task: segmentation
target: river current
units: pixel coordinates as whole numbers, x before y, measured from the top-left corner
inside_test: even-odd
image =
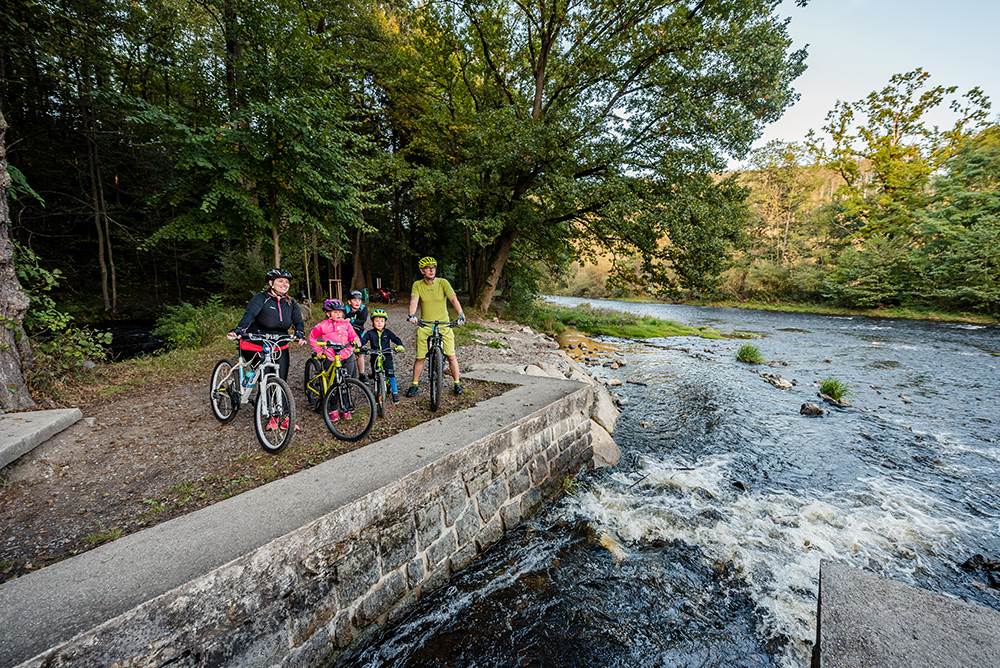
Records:
[[[797,382],[790,391],[773,388],[752,368],[735,361],[735,350],[746,341],[675,338],[623,343],[627,367],[595,370],[625,383],[614,390],[626,401],[614,435],[624,454],[620,466],[583,475],[570,493],[505,538],[446,587],[422,600],[411,614],[341,663],[358,666],[807,666],[814,638],[819,561],[834,560],[1000,610],[1000,590],[989,588],[985,574],[960,568],[973,555],[1000,556],[1000,328],[979,326],[590,300],[596,305],[725,330],[750,330],[763,336],[754,342],[775,366],[759,368]],[[817,400],[817,382],[830,375],[850,384],[851,408],[833,408],[821,419],[799,416],[800,403]],[[589,300],[552,298],[569,306]]]

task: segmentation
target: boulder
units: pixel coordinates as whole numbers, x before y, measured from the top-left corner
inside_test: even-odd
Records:
[[[595,387],[595,398],[591,406],[590,413],[590,417],[603,427],[610,433],[613,433],[619,416],[619,412],[616,407],[608,390],[602,386]]]
[[[534,364],[529,364],[524,368],[524,372],[526,375],[544,377],[548,377],[548,373],[538,366]]]
[[[551,378],[563,379],[564,377],[563,373],[558,366],[550,362],[542,362],[537,365]]]
[[[617,445],[607,430],[591,418],[591,443],[593,451],[593,464],[594,468],[603,468],[617,465],[621,457],[621,452]]]
[[[622,380],[615,378],[607,379],[603,382],[609,387],[617,387],[623,384]]]
[[[787,390],[793,388],[793,383],[777,374],[763,373],[760,375],[768,382],[779,389]]]
[[[811,402],[806,402],[801,405],[800,410],[800,414],[811,417],[820,416],[824,414],[823,408]]]
[[[569,372],[566,376],[571,380],[592,385],[596,383],[592,377],[582,372],[574,366],[570,368]]]
[[[846,400],[838,400],[832,397],[821,392],[817,394],[821,398],[827,403],[841,408],[846,408],[852,405]]]

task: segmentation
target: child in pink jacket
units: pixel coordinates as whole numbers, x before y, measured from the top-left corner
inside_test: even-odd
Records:
[[[327,315],[327,319],[321,321],[311,330],[308,338],[311,347],[317,354],[328,358],[324,363],[324,368],[328,369],[334,355],[339,356],[343,366],[351,378],[356,376],[356,361],[353,350],[350,344],[361,345],[360,339],[350,321],[345,319],[347,308],[340,300],[327,299],[323,305],[323,310]],[[342,418],[350,420],[351,416],[350,410],[331,410],[330,415],[331,421],[335,422]],[[332,348],[317,346],[317,340],[347,346],[336,352]]]

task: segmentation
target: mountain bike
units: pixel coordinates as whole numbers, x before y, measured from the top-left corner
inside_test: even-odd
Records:
[[[332,360],[315,354],[307,361],[304,373],[304,389],[309,407],[322,412],[326,426],[337,439],[352,442],[362,439],[371,431],[376,415],[375,399],[367,385],[348,375],[339,356],[335,355]],[[337,352],[349,346],[322,341],[316,341],[320,347],[328,347]],[[324,365],[324,360],[330,361],[329,365]]]
[[[443,391],[444,373],[443,335],[439,330],[439,326],[457,327],[457,321],[432,321],[418,320],[418,325],[422,327],[428,326],[433,327],[427,342],[428,347],[427,362],[429,386],[430,407],[432,411],[436,411],[440,404],[440,398]]]
[[[293,439],[296,419],[295,405],[290,388],[279,376],[279,360],[282,353],[280,346],[290,343],[294,338],[286,335],[274,336],[257,335],[239,337],[262,346],[259,356],[261,361],[257,366],[238,355],[234,358],[217,362],[212,373],[210,385],[210,405],[214,417],[224,424],[234,419],[241,406],[249,401],[256,391],[254,422],[255,433],[260,444],[268,452],[275,453],[287,446]]]
[[[361,354],[367,353],[375,357],[370,376],[371,386],[376,405],[377,415],[381,418],[385,418],[385,408],[387,403],[388,389],[388,375],[384,367],[384,361],[385,353],[381,350],[366,350],[362,349]]]

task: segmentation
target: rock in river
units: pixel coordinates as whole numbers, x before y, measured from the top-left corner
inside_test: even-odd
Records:
[[[824,410],[820,406],[810,402],[806,402],[801,405],[800,410],[800,414],[807,416],[821,416],[824,414]]]

